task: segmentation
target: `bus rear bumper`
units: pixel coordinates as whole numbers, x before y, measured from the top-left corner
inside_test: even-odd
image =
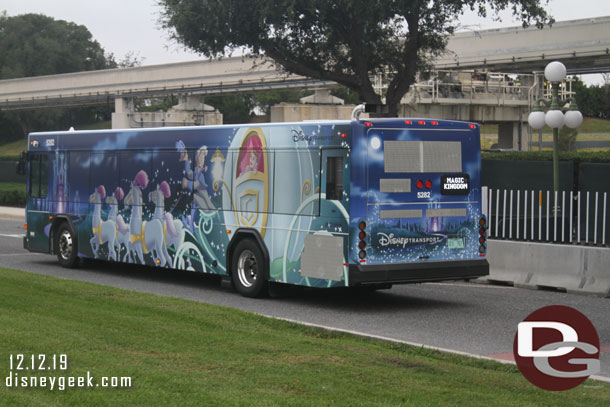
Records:
[[[390,284],[416,283],[438,281],[470,279],[485,276],[489,274],[489,262],[485,259],[478,259],[474,260],[465,260],[446,262],[445,261],[408,263],[364,265],[360,264],[350,264],[349,269],[349,285],[354,286],[385,283]]]

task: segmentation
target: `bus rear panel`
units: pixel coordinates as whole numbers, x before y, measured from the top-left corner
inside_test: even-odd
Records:
[[[462,122],[408,119],[387,119],[356,124],[353,133],[350,221],[351,245],[350,285],[436,281],[474,278],[488,274],[489,266],[486,258],[486,221],[481,209],[480,139],[477,125]]]

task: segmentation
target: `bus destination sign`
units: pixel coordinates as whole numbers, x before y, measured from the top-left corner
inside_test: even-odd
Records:
[[[468,174],[452,174],[448,175],[441,175],[441,195],[468,195],[470,191],[470,179]]]

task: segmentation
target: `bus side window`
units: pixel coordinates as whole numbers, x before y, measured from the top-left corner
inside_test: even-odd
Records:
[[[33,155],[30,161],[30,196],[36,198],[46,198],[48,190],[48,157],[45,155]]]
[[[343,193],[343,157],[327,157],[326,174],[326,200],[341,200]]]

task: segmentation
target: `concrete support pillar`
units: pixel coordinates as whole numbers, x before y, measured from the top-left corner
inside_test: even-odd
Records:
[[[116,97],[115,100],[115,112],[112,113],[112,129],[117,129],[128,128],[132,127],[129,120],[135,111],[133,98],[124,98]]]
[[[498,124],[498,148],[504,149],[523,150],[527,150],[528,146],[527,138],[523,130],[526,127],[520,122],[502,122]]]

